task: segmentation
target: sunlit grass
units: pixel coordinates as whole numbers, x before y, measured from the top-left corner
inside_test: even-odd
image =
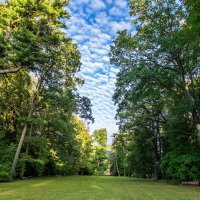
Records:
[[[124,200],[128,199],[139,200],[200,200],[200,187],[189,187],[178,185],[172,185],[168,184],[163,181],[156,181],[118,177],[106,177],[84,176],[70,176],[68,177],[58,177],[36,178],[24,180],[20,180],[9,183],[0,183],[0,199],[3,200],[70,200],[77,199],[90,200],[94,199],[101,200]]]

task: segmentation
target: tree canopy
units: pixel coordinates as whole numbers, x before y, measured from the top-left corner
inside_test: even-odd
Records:
[[[78,73],[81,69],[81,56],[77,45],[67,34],[66,21],[70,20],[70,16],[67,10],[69,0],[8,0],[0,2],[0,144],[0,181],[10,180],[15,177],[20,177],[56,175],[112,175],[160,179],[165,178],[183,180],[200,180],[200,37],[200,5],[199,0],[130,0],[129,4],[132,21],[132,31],[124,30],[119,31],[110,48],[110,63],[121,68],[117,75],[113,100],[117,108],[116,118],[119,126],[119,133],[113,133],[112,145],[107,145],[108,135],[106,128],[100,128],[91,133],[88,126],[94,119],[92,113],[92,103],[88,97],[80,95],[78,88],[84,84],[84,80],[78,77]]]
[[[0,165],[1,171],[0,177],[6,178],[16,176],[49,174],[64,173],[74,173],[74,166],[79,158],[76,147],[81,145],[77,140],[77,134],[75,130],[76,124],[73,119],[75,113],[86,120],[93,120],[91,109],[91,101],[86,97],[81,97],[76,91],[77,84],[82,84],[82,80],[75,75],[80,69],[80,55],[76,44],[74,44],[70,38],[66,37],[66,33],[63,30],[67,28],[61,19],[68,19],[69,15],[65,8],[69,1],[63,0],[42,1],[38,0],[10,0],[0,4],[1,9],[0,20],[0,43],[1,47],[0,58],[1,62],[0,67],[0,93],[1,102],[0,117],[1,121],[0,125],[1,155],[3,154]],[[11,166],[11,172],[8,170]]]
[[[133,24],[136,28],[136,34],[129,33],[125,30],[120,32],[111,47],[110,58],[111,63],[121,67],[120,71],[117,76],[116,90],[113,99],[118,107],[117,114],[120,126],[120,130],[127,133],[129,136],[127,151],[129,175],[158,178],[167,176],[172,178],[187,179],[199,179],[199,166],[200,128],[200,114],[199,93],[200,89],[199,80],[199,39],[197,31],[199,22],[197,20],[199,13],[195,0],[192,4],[188,1],[165,0],[145,1],[130,0],[130,13],[133,18]],[[122,134],[118,133],[114,140],[113,149],[117,141]],[[114,152],[119,153],[118,148]]]

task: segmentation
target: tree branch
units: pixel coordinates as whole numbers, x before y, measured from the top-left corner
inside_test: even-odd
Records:
[[[17,67],[19,68],[12,68],[8,69],[0,70],[0,74],[14,73],[19,71],[22,67]]]

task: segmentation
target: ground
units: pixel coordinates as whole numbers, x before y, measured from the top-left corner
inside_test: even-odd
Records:
[[[3,200],[81,200],[141,200],[200,200],[200,187],[196,186],[189,186],[175,185],[169,184],[164,181],[156,181],[140,179],[127,178],[123,177],[89,176],[68,176],[64,177],[57,177],[35,178],[24,180],[18,180],[8,183],[0,183],[0,199]]]

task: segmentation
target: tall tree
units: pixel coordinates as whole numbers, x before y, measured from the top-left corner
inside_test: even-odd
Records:
[[[69,14],[64,9],[68,1],[46,1],[24,0],[18,1],[12,0],[7,3],[2,4],[1,6],[4,12],[2,14],[7,21],[7,22],[2,21],[2,26],[8,27],[9,31],[5,32],[5,34],[10,34],[3,37],[3,40],[10,38],[6,42],[10,48],[4,51],[7,56],[2,66],[3,69],[15,66],[20,67],[26,67],[35,73],[37,79],[37,83],[28,114],[28,118],[32,117],[39,103],[39,98],[48,86],[49,90],[62,87],[65,86],[73,90],[76,79],[73,74],[79,69],[80,64],[78,51],[76,50],[76,46],[72,44],[71,40],[65,37],[65,33],[61,32],[61,28],[65,28],[65,24],[58,20],[61,18],[68,18]],[[21,149],[28,127],[28,123],[25,123],[13,163],[11,171],[11,175],[14,174],[16,165],[18,160]],[[29,38],[29,49],[24,47],[27,42],[26,38]],[[8,48],[5,44],[4,48]]]
[[[181,1],[179,4],[176,0],[165,0],[152,2],[147,0],[143,2],[134,1],[130,1],[131,15],[137,16],[135,22],[138,23],[138,32],[140,32],[136,38],[140,40],[140,48],[142,44],[141,54],[142,53],[143,57],[142,59],[145,64],[149,63],[153,66],[158,67],[163,70],[169,70],[173,72],[176,78],[173,82],[173,87],[175,87],[178,91],[182,93],[182,97],[184,98],[186,105],[192,114],[193,120],[196,127],[197,133],[197,137],[200,143],[200,112],[198,103],[199,99],[197,95],[198,92],[193,85],[196,79],[196,75],[198,78],[198,72],[196,72],[198,65],[198,55],[194,55],[193,49],[189,48],[188,40],[185,40],[185,22],[187,18],[187,13],[184,5]],[[140,12],[142,8],[145,12]]]
[[[171,125],[181,123],[183,116],[187,121],[187,126],[190,126],[186,132],[182,131],[181,127],[177,126],[178,130],[174,130],[180,133],[190,147],[193,146],[193,152],[198,151],[196,147],[196,142],[200,140],[199,133],[200,116],[199,95],[199,75],[198,68],[199,62],[198,43],[196,39],[188,38],[191,30],[188,20],[188,13],[186,8],[182,1],[178,2],[175,0],[157,0],[153,1],[145,0],[130,0],[130,13],[134,18],[133,23],[136,28],[136,34],[130,34],[125,31],[121,31],[111,47],[110,58],[111,63],[120,66],[121,69],[117,76],[117,80],[115,93],[113,97],[116,104],[118,105],[117,116],[120,121],[120,127],[121,131],[132,133],[133,154],[132,156],[135,164],[140,162],[144,155],[150,159],[143,159],[143,164],[139,166],[145,166],[147,160],[149,160],[151,170],[147,171],[149,175],[155,171],[160,164],[170,145],[170,140],[167,133],[171,132],[175,139],[176,135]],[[189,139],[193,137],[193,143]],[[142,152],[142,140],[144,146]],[[190,131],[195,131],[191,135]],[[173,124],[171,121],[173,115]],[[147,146],[149,150],[146,153]]]
[[[75,160],[79,157],[76,147],[80,145],[76,138],[77,134],[74,129],[75,125],[73,119],[74,113],[87,120],[94,121],[91,110],[91,103],[89,99],[81,96],[74,92],[77,84],[81,84],[84,82],[76,76],[76,72],[80,70],[80,56],[76,46],[66,35],[62,30],[66,28],[65,24],[62,19],[70,18],[65,8],[69,1],[67,0],[47,0],[43,1],[39,0],[11,0],[2,2],[1,1],[0,6],[2,11],[0,15],[0,75],[1,79],[0,84],[0,89],[2,92],[0,96],[2,100],[0,104],[1,109],[0,113],[1,125],[0,123],[1,141],[5,144],[10,131],[8,145],[12,142],[15,144],[19,141],[11,169],[11,176],[15,176],[16,167],[18,160],[20,161],[17,168],[17,174],[19,174],[19,169],[22,165],[21,176],[30,174],[32,169],[35,175],[41,174],[74,173]],[[11,148],[13,155],[13,150],[16,145]]]

